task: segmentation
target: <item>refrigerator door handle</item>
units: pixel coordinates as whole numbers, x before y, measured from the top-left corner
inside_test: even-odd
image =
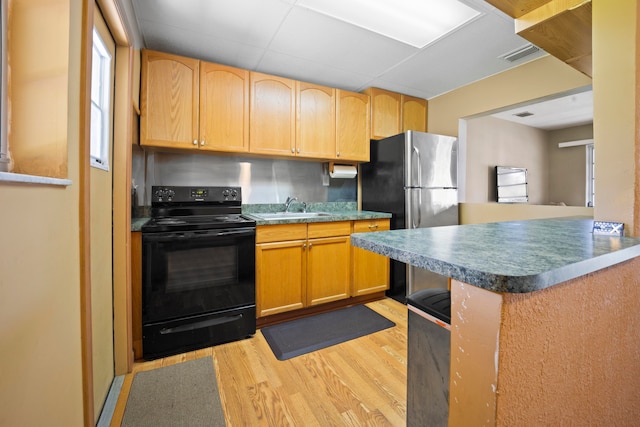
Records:
[[[415,184],[415,186],[420,187],[422,187],[422,180],[421,159],[420,152],[416,146],[415,145],[411,147],[413,148],[412,149],[415,153],[415,155],[417,167],[415,171],[417,174],[417,184]]]

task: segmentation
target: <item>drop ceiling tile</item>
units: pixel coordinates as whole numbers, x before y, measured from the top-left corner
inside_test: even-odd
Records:
[[[318,62],[270,51],[267,51],[256,70],[264,73],[282,76],[300,80],[299,75],[305,75],[303,80],[308,82],[351,91],[360,91],[364,84],[372,79],[373,76],[344,70]]]
[[[415,48],[388,38],[301,7],[295,6],[287,17],[270,45],[269,50],[300,58],[323,63],[352,72],[366,72],[375,75],[382,73],[392,66],[417,52]]]
[[[147,48],[194,58],[247,69],[255,69],[265,50],[256,47],[227,40],[208,36],[175,27],[165,26],[160,31],[155,23],[150,24],[146,21],[141,21],[140,25],[145,35],[145,44]]]
[[[513,63],[497,58],[503,54],[527,44],[527,41],[513,33],[513,27],[503,19],[493,14],[485,14],[472,23],[461,28],[391,70],[381,78],[381,82],[402,82],[405,86],[419,88],[437,95],[508,69],[546,53],[542,51]],[[492,39],[492,43],[485,42]],[[415,70],[422,70],[417,74]]]
[[[221,38],[259,47],[266,47],[292,6],[279,0],[179,0],[138,0],[134,2],[137,16],[148,22],[147,26],[153,23],[161,30],[165,26],[170,26],[196,32],[213,37]]]

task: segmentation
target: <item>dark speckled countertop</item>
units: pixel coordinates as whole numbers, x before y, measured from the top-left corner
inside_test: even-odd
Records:
[[[357,203],[353,202],[325,202],[323,203],[308,203],[306,211],[311,212],[323,212],[331,215],[312,218],[290,218],[274,220],[265,220],[253,215],[256,213],[275,213],[284,211],[284,204],[247,204],[242,206],[242,213],[247,216],[255,220],[257,225],[268,225],[321,222],[378,219],[391,218],[391,213],[365,211],[357,210]],[[149,216],[143,216],[132,218],[131,231],[140,231],[142,226],[149,220]],[[302,203],[293,203],[290,208],[290,212],[294,213],[302,211],[303,207]]]
[[[351,241],[353,245],[492,291],[510,293],[524,293],[539,290],[619,263],[640,256],[640,238],[600,236],[591,234],[593,221],[589,219],[558,218],[554,219],[531,220],[439,227],[409,230],[399,230],[351,234]]]

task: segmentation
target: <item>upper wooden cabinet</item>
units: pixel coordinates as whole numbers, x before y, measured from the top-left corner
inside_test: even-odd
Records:
[[[590,0],[485,0],[515,19],[515,30],[517,34],[586,75],[592,78],[592,5]]]
[[[297,107],[295,155],[302,157],[319,158],[334,158],[336,154],[336,90],[332,88],[298,81],[296,85]]]
[[[296,85],[294,80],[279,77],[255,72],[250,72],[250,153],[295,156],[296,102]]]
[[[249,71],[221,65],[210,63],[154,51],[142,51],[141,132],[140,144],[144,146],[220,151],[243,152],[248,151],[249,116]]]
[[[401,99],[402,111],[402,132],[410,130],[426,132],[427,128],[427,100],[406,95],[402,95]]]
[[[155,51],[142,50],[140,145],[148,147],[187,150],[202,150],[325,160],[369,161],[370,121],[370,96],[318,85]]]
[[[401,133],[401,94],[378,88],[368,88],[363,91],[371,97],[371,139],[380,139]]]
[[[341,90],[336,90],[336,142],[335,155],[337,159],[359,161],[369,161],[370,157],[370,95]]]
[[[201,149],[236,152],[247,152],[249,148],[249,71],[213,63],[201,62],[200,67],[200,107],[199,144]]]
[[[553,0],[484,0],[488,3],[492,5],[506,14],[514,18],[518,18],[552,1]]]
[[[426,100],[378,88],[369,88],[362,91],[371,96],[371,139],[381,139],[401,133],[410,130],[426,132],[427,128],[427,102]]]
[[[141,93],[140,144],[144,146],[166,147],[188,149],[198,148],[199,81],[199,64],[198,60],[153,51],[143,50],[141,68]]]

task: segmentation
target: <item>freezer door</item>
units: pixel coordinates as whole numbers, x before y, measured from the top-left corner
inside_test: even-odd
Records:
[[[405,208],[406,216],[405,221],[407,229],[420,228],[458,224],[458,193],[457,189],[439,189],[417,188],[408,188],[404,190],[405,192]]]
[[[457,151],[458,143],[457,138],[420,132],[408,131],[406,135],[405,154],[405,187],[412,187],[435,188],[442,187],[457,188]]]
[[[456,189],[425,189],[415,188],[405,190],[406,196],[406,220],[407,228],[423,228],[458,224],[458,195]],[[406,296],[410,295],[419,290],[430,288],[441,288],[446,289],[448,285],[448,278],[424,269],[406,264]],[[444,246],[448,242],[442,242]]]

